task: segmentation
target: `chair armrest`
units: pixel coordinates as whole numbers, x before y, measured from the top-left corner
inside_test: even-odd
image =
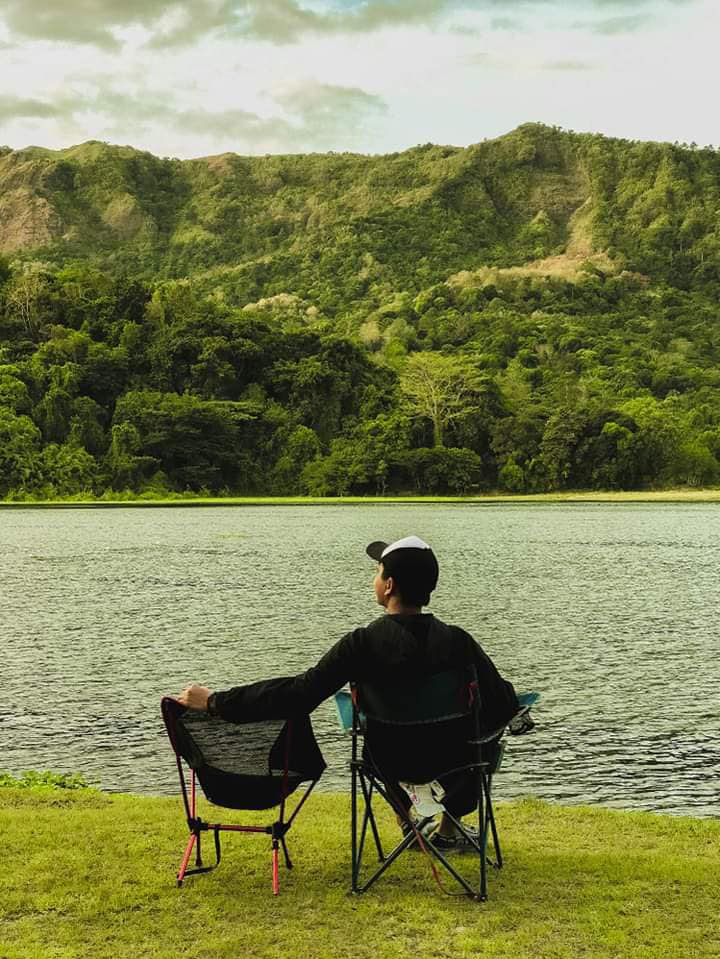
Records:
[[[334,694],[334,700],[337,712],[338,719],[341,729],[345,733],[351,733],[353,724],[353,706],[351,694],[349,690],[343,689]]]

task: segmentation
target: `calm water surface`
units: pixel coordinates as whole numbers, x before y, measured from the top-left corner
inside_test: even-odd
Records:
[[[430,610],[472,632],[518,690],[541,690],[536,733],[510,741],[507,760],[495,787],[499,799],[529,794],[564,803],[584,802],[706,816],[720,816],[720,706],[718,652],[720,541],[720,507],[713,505],[385,505],[365,506],[28,510],[0,511],[0,613],[4,665],[0,701],[0,767],[15,773],[27,768],[79,771],[106,789],[161,794],[176,792],[175,767],[159,716],[159,699],[193,679],[217,688],[304,670],[347,630],[378,615],[370,585],[375,567],[363,554],[366,542],[416,533],[434,544],[442,575]],[[326,703],[313,715],[317,735],[329,764],[324,787],[343,788],[350,743],[338,731],[333,707]]]

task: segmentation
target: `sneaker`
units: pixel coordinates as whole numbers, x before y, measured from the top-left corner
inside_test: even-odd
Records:
[[[479,841],[480,835],[478,828],[476,826],[472,826],[468,824],[463,823],[463,828],[464,832],[473,838],[474,840]],[[456,836],[463,836],[457,830],[456,831]]]
[[[478,841],[479,834],[477,830],[470,827],[463,827],[468,835],[464,835],[457,830],[453,836],[447,836],[441,835],[438,830],[427,837],[437,849],[441,851],[473,851],[477,852],[477,848],[471,841],[471,839]]]

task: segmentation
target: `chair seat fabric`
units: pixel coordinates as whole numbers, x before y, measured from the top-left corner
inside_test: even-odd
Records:
[[[270,778],[226,773],[205,765],[197,771],[198,781],[206,798],[214,804],[226,808],[245,810],[264,810],[278,806],[284,797],[291,795],[305,779],[289,776],[285,783],[281,777]]]

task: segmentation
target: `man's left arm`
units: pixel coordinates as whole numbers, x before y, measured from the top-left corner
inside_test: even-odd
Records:
[[[502,677],[493,662],[480,646],[473,639],[474,647],[474,659],[477,672],[481,703],[481,720],[486,731],[491,731],[499,728],[507,723],[517,711],[519,707],[517,696],[513,685]]]

